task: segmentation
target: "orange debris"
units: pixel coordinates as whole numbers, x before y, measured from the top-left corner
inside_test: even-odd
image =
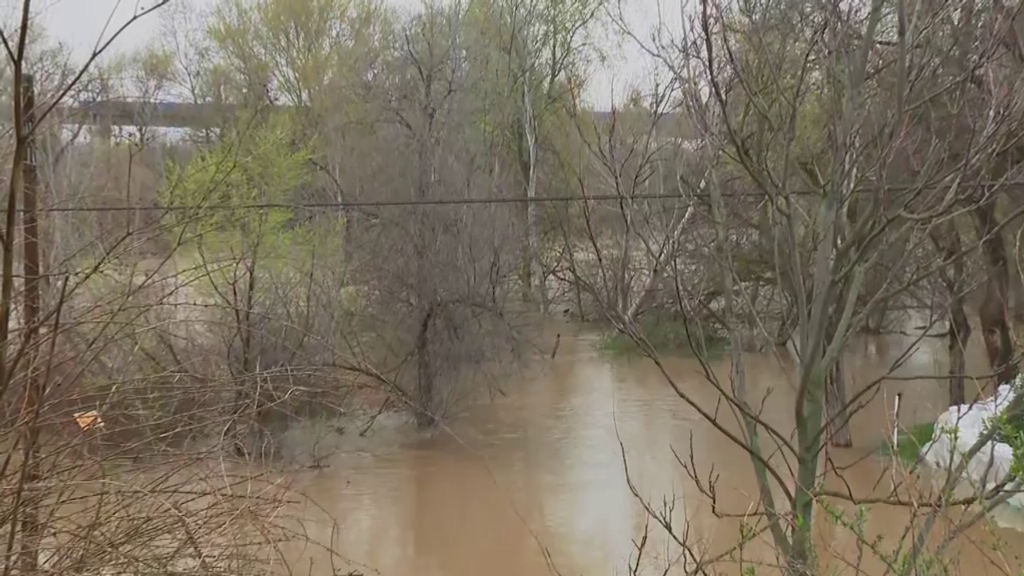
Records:
[[[82,431],[86,431],[95,428],[103,428],[103,422],[97,411],[91,409],[91,411],[75,413],[74,416],[77,423]]]

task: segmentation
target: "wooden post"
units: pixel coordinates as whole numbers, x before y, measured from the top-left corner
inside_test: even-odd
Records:
[[[34,338],[39,329],[38,323],[40,304],[40,261],[38,237],[38,174],[36,162],[34,127],[35,123],[34,80],[32,75],[24,74],[21,94],[25,151],[20,168],[22,175],[23,214],[22,218],[24,289],[23,344],[25,352],[22,366],[25,374],[25,398],[22,408],[23,438],[24,494],[20,546],[22,574],[35,573],[38,568],[39,547],[42,537],[40,518],[41,495],[38,490],[42,472],[39,458],[40,412],[43,399],[45,383],[38,376],[35,365],[36,361]]]
[[[26,140],[26,152],[21,166],[23,183],[23,219],[25,295],[25,310],[24,325],[32,338],[38,334],[38,322],[40,307],[40,288],[41,262],[39,244],[38,205],[38,171],[36,156],[35,135],[32,131],[35,125],[34,94],[34,83],[32,75],[25,75],[23,94]]]

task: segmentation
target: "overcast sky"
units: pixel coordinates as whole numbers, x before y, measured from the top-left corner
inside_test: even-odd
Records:
[[[34,0],[34,12],[51,36],[70,46],[78,58],[89,54],[106,25],[107,37],[141,7],[155,0]],[[611,61],[595,71],[589,98],[598,108],[608,108],[614,93],[617,100],[628,86],[645,77],[651,65],[628,41],[619,46],[609,38],[603,48],[615,55]],[[115,52],[126,52],[142,47],[159,33],[159,15],[155,13],[142,19],[121,35],[112,47]],[[627,15],[637,29],[647,29],[658,19],[657,12],[658,0],[623,0]],[[0,4],[5,10],[3,21],[10,22],[15,10],[20,6],[20,0],[0,0]],[[200,6],[209,6],[218,0],[170,0]],[[677,7],[680,0],[660,0],[663,7],[675,2]],[[391,0],[408,6],[418,0]]]

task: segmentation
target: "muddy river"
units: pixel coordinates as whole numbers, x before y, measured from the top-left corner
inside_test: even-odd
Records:
[[[567,575],[626,575],[647,517],[626,484],[620,438],[635,488],[659,510],[667,506],[679,529],[688,521],[690,537],[700,550],[717,551],[737,540],[740,520],[717,517],[675,460],[672,448],[688,459],[692,437],[693,457],[704,476],[714,464],[720,512],[742,514],[753,506],[755,492],[749,458],[676,397],[659,371],[649,361],[608,357],[595,351],[595,338],[564,326],[557,358],[540,360],[501,387],[507,395],[486,396],[462,409],[448,421],[447,429],[425,438],[411,433],[399,443],[390,437],[333,454],[329,468],[295,474],[294,481],[317,503],[298,511],[310,536],[350,561],[349,566],[319,550],[291,551],[298,573],[329,574],[357,568],[364,573],[400,576],[531,576],[558,572]],[[930,421],[946,406],[948,396],[943,381],[908,377],[946,372],[943,339],[927,339],[895,373],[903,379],[886,383],[880,395],[852,420],[854,449],[829,451],[852,489],[871,494],[886,462],[870,455],[890,433],[892,396],[903,391],[902,426]],[[1024,552],[1022,534],[985,525],[973,529],[953,554],[965,574],[1020,574],[1017,555]],[[765,410],[770,423],[791,431],[793,386],[784,358],[765,353],[748,355],[746,369],[752,390],[771,391]],[[900,337],[872,337],[856,342],[847,355],[848,386],[853,391],[885,372],[912,339]],[[682,573],[679,549],[660,528],[651,523],[640,574]],[[849,561],[857,554],[852,536],[824,521],[816,522],[823,560],[841,573],[858,574]],[[716,397],[692,358],[669,357],[665,366],[681,385],[710,408]],[[876,505],[867,510],[866,533],[896,539],[907,524],[906,510]],[[770,547],[764,540],[750,544],[749,558],[756,558]],[[980,349],[969,354],[974,371],[985,372]],[[881,565],[867,560],[859,574],[881,574]],[[722,360],[715,365],[724,378],[728,367]],[[739,571],[738,565],[726,565],[724,573]]]

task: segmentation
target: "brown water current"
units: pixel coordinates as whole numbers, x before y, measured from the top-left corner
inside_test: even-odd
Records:
[[[624,575],[644,529],[646,514],[626,484],[620,438],[635,488],[658,509],[668,504],[679,527],[688,519],[690,537],[699,548],[718,552],[738,540],[739,519],[717,517],[677,462],[672,449],[688,460],[692,436],[693,458],[703,476],[715,465],[719,513],[741,514],[754,508],[756,491],[749,457],[678,398],[654,363],[638,358],[610,358],[595,351],[593,335],[569,336],[564,326],[558,358],[539,360],[501,387],[507,395],[479,399],[448,420],[446,431],[334,454],[327,469],[296,474],[296,484],[322,507],[301,509],[310,536],[355,562],[364,573],[400,576],[529,576],[552,573],[549,561],[564,575]],[[838,467],[849,465],[835,487],[865,495],[889,488],[884,459],[868,456],[890,435],[892,397],[903,391],[902,427],[929,421],[945,408],[949,397],[944,379],[890,381],[852,421],[854,449],[828,451]],[[1024,535],[985,524],[972,529],[951,552],[961,574],[1020,574],[1018,555],[1024,553]],[[769,390],[764,412],[768,421],[782,430],[792,431],[794,385],[785,359],[769,352],[746,355],[745,369],[752,395],[759,398]],[[913,339],[902,337],[866,337],[852,345],[845,360],[850,394],[885,372]],[[815,523],[823,564],[846,574],[857,574],[855,538],[819,517]],[[665,367],[682,389],[712,410],[717,396],[692,358],[665,357]],[[945,339],[930,338],[894,373],[901,377],[946,373]],[[641,568],[642,574],[661,574],[680,556],[680,549],[652,522]],[[867,510],[866,532],[897,539],[909,522],[907,510],[878,504]],[[295,562],[299,572],[331,573],[326,553],[309,548]],[[771,558],[771,545],[762,537],[743,552],[746,559]],[[971,349],[969,363],[978,375],[985,372],[982,352]],[[862,563],[860,574],[881,574],[883,564],[869,558]],[[727,379],[728,363],[724,358],[713,365],[723,379]],[[730,429],[738,429],[731,415],[721,417]],[[720,567],[726,574],[740,569],[733,564]],[[678,564],[667,573],[682,573]],[[762,566],[756,573],[773,573]]]

